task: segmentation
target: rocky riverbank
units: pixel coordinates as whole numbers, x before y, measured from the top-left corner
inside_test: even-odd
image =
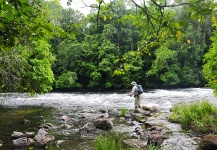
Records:
[[[124,139],[123,143],[129,147],[134,148],[141,149],[145,149],[151,144],[159,147],[163,150],[207,150],[211,149],[216,148],[216,143],[217,139],[215,135],[206,135],[201,137],[197,136],[193,136],[190,134],[183,133],[181,128],[179,124],[169,122],[167,118],[168,114],[170,113],[169,110],[163,109],[156,107],[145,107],[132,110],[126,110],[126,113],[120,112],[124,110],[116,109],[112,109],[106,110],[107,109],[94,110],[97,112],[91,112],[92,116],[76,114],[73,119],[71,114],[59,114],[55,117],[57,124],[45,123],[38,127],[38,131],[34,134],[35,131],[23,133],[19,131],[14,131],[11,136],[12,137],[13,147],[17,150],[29,147],[42,148],[46,149],[53,143],[52,147],[60,148],[65,150],[64,143],[68,141],[64,139],[64,134],[68,134],[72,130],[84,137],[88,138],[94,141],[95,137],[99,134],[109,132],[113,130],[116,132],[124,132],[128,138]],[[82,126],[76,127],[73,125],[76,117],[80,122],[84,122]],[[51,134],[57,132],[62,132],[62,139],[57,139]],[[30,120],[22,120],[22,124],[31,124]],[[89,146],[85,149],[93,149],[93,147]],[[4,145],[4,140],[0,142]]]

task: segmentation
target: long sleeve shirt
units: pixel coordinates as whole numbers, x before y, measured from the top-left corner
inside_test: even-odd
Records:
[[[131,92],[130,91],[129,96],[136,95],[137,93],[137,85],[134,85]]]

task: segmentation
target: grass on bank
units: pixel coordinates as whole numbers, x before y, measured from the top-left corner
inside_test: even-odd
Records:
[[[190,105],[184,104],[175,106],[172,108],[172,112],[169,116],[169,120],[173,122],[180,123],[183,130],[184,129],[186,131],[194,131],[202,133],[217,133],[217,107],[214,106],[210,103],[206,101],[204,101],[200,103],[194,103]]]
[[[111,133],[113,134],[101,135],[97,136],[96,141],[94,143],[94,150],[125,150],[123,145],[122,142],[122,141],[124,137],[123,135],[116,133]]]
[[[121,108],[120,112],[120,116],[123,117],[125,116],[128,111],[126,108]]]
[[[112,134],[103,135],[105,136],[101,135],[97,136],[96,141],[94,143],[94,150],[139,150],[139,148],[130,148],[130,147],[123,144],[123,140],[127,137],[122,134],[118,133],[110,133]],[[149,144],[146,149],[147,150],[160,150],[160,146],[156,146],[153,144]]]

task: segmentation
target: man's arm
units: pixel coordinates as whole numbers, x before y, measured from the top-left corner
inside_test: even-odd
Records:
[[[127,95],[131,96],[136,94],[136,87],[135,85],[132,89],[132,91]]]

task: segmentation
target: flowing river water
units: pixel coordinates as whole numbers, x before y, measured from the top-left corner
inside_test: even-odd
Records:
[[[83,125],[88,122],[85,118],[89,120],[96,118],[100,109],[116,109],[120,110],[121,108],[134,109],[134,98],[127,96],[127,92],[92,93],[90,92],[86,93],[72,92],[70,93],[49,93],[32,97],[27,95],[14,93],[6,94],[2,93],[0,97],[0,140],[3,144],[0,149],[9,150],[13,149],[10,137],[13,131],[26,132],[37,132],[37,127],[43,123],[49,122],[58,127],[63,124],[57,118],[66,115],[71,118],[68,123],[72,127],[67,130],[59,128],[51,133],[55,136],[55,140],[65,140],[60,147],[66,150],[74,150],[93,149],[93,137],[84,135],[79,133],[79,128]],[[163,89],[147,90],[142,95],[142,104],[148,107],[157,106],[165,112],[169,113],[169,109],[174,105],[178,104],[195,102],[208,101],[215,105],[216,105],[217,99],[213,94],[213,90],[208,88],[187,88],[183,89]],[[117,125],[114,130],[123,132],[132,130],[131,129]],[[28,119],[32,122],[28,125],[24,125],[20,122],[24,119]],[[168,141],[164,144],[170,147],[172,143]],[[187,148],[178,146],[180,150]],[[172,128],[177,128],[175,124]],[[177,142],[173,143],[177,145]]]

